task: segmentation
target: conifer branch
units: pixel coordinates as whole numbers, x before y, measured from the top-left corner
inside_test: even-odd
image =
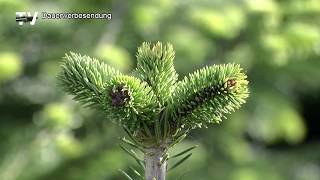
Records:
[[[107,118],[119,124],[126,132],[132,141],[121,139],[127,144],[144,152],[145,174],[147,180],[155,179],[165,180],[167,161],[169,160],[168,149],[183,140],[191,129],[203,127],[211,123],[219,123],[230,113],[239,108],[245,101],[249,94],[246,76],[240,66],[235,64],[215,65],[198,70],[177,83],[178,76],[173,66],[174,52],[171,44],[163,45],[159,42],[154,45],[145,42],[138,48],[137,59],[137,67],[133,76],[123,75],[118,71],[95,59],[74,53],[66,54],[58,78],[58,84],[68,93],[74,96],[74,99],[88,106],[92,106],[105,112]],[[136,159],[139,165],[143,165],[133,150],[128,150],[120,146],[127,152]],[[181,159],[177,164],[173,165],[172,170],[190,157],[191,153]],[[190,151],[195,147],[192,147],[172,157],[178,157]]]
[[[117,121],[120,125],[129,129],[131,133],[139,131],[143,128],[143,123],[149,123],[153,122],[155,116],[159,113],[157,100],[151,88],[147,83],[141,81],[133,76],[120,75],[114,77],[110,82],[110,86],[107,86],[104,91],[105,95],[103,102],[103,106],[105,111],[110,119],[114,121]]]
[[[110,80],[115,76],[120,75],[120,72],[109,66],[105,64],[100,62],[96,59],[70,52],[70,54],[66,54],[64,58],[63,64],[61,66],[61,70],[58,76],[58,85],[62,87],[65,91],[72,95],[74,95],[74,99],[88,106],[98,107],[97,109],[101,110],[103,99],[103,92],[104,88],[110,84]]]
[[[195,72],[186,77],[181,81],[178,84],[173,94],[171,106],[171,110],[173,115],[173,119],[177,120],[181,126],[191,127],[192,128],[204,126],[210,123],[220,123],[227,113],[229,114],[236,109],[240,108],[241,104],[243,104],[248,96],[248,92],[246,76],[242,71],[239,65],[228,64],[226,65],[214,65],[210,67],[206,67]]]
[[[161,42],[157,42],[153,47],[150,43],[143,43],[142,46],[138,48],[137,59],[137,67],[135,73],[139,78],[146,82],[150,85],[157,96],[160,103],[164,105],[168,100],[170,98],[174,88],[174,84],[177,82],[178,76],[174,68],[173,62],[175,54],[173,48],[171,44],[167,44],[163,46]]]

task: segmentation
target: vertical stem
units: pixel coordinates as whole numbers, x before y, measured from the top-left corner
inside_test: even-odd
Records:
[[[145,174],[146,180],[165,180],[166,173],[166,169],[167,163],[166,161],[161,164],[162,156],[163,156],[164,148],[160,147],[156,147],[158,148],[151,148],[145,149],[144,159],[145,161]]]

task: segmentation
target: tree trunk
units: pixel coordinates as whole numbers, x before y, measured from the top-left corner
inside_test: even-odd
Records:
[[[164,148],[160,147],[156,147],[158,148],[151,148],[145,149],[144,159],[145,161],[145,174],[146,180],[165,180],[166,173],[166,169],[167,163],[166,161],[161,164],[162,156],[163,156]]]

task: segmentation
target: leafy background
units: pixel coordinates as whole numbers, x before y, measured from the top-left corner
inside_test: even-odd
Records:
[[[117,170],[121,169],[130,171],[130,166],[136,167],[135,162],[118,148],[119,138],[125,134],[115,125],[98,113],[81,107],[57,87],[55,77],[59,69],[59,64],[65,52],[73,51],[95,57],[125,72],[130,72],[135,66],[135,54],[138,46],[144,41],[157,41],[172,42],[176,51],[175,66],[181,77],[205,65],[233,62],[241,64],[249,75],[251,95],[246,105],[222,123],[206,129],[194,130],[188,138],[172,151],[178,151],[195,144],[199,145],[188,162],[168,174],[168,179],[192,179],[205,180],[212,179],[235,180],[320,180],[319,112],[320,102],[320,3],[316,0],[240,0],[222,1],[194,0],[112,1],[95,0],[91,1],[59,0],[54,2],[31,0],[20,1],[0,0],[0,92],[0,179],[6,180],[45,179],[87,180],[92,179],[117,180],[126,178]],[[27,25],[19,26],[14,21],[15,11],[78,12],[112,12],[112,20],[38,20],[34,26]]]

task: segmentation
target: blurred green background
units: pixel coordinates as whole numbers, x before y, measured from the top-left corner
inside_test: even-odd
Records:
[[[118,147],[119,138],[125,134],[114,124],[97,112],[81,107],[57,87],[55,78],[64,53],[71,51],[95,57],[125,72],[130,72],[135,66],[135,54],[138,46],[144,41],[155,41],[172,42],[176,51],[175,66],[181,77],[203,66],[230,62],[239,63],[248,72],[251,95],[243,108],[230,116],[221,124],[205,129],[194,130],[187,139],[175,147],[173,151],[178,151],[195,144],[199,145],[188,162],[168,174],[168,180],[267,180],[320,180],[320,64],[320,2],[316,0],[180,0],[174,1],[166,0],[144,1],[140,0],[118,1],[94,0],[90,1],[60,0],[54,2],[33,0],[16,1],[0,0],[0,165],[0,180],[58,179],[65,180],[118,180],[126,178],[117,170],[122,169],[134,175],[130,170],[131,166],[136,167],[135,162]],[[27,24],[20,26],[14,21],[15,11],[78,12],[112,12],[112,20],[46,20],[38,19],[34,27]]]

